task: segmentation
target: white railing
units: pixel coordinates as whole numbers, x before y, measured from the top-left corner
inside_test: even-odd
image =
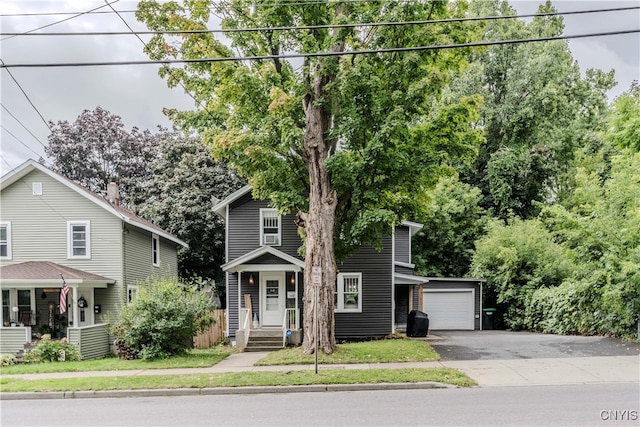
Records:
[[[247,345],[249,337],[251,321],[251,315],[250,311],[246,308],[240,308],[239,314],[240,316],[239,321],[240,319],[240,329],[244,331],[244,340],[243,349]]]
[[[295,308],[286,308],[284,314],[282,325],[283,331],[283,346],[286,346],[287,330],[294,330],[299,329],[299,310]]]

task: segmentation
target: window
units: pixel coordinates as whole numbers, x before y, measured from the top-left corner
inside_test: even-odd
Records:
[[[128,285],[127,288],[127,302],[130,303],[136,299],[138,295],[138,287],[133,285]]]
[[[0,225],[0,259],[11,259],[11,222],[2,222]]]
[[[354,312],[362,312],[361,292],[362,278],[362,273],[340,273],[338,276],[334,296],[334,303],[335,311]]]
[[[160,265],[160,261],[159,252],[160,251],[159,236],[155,234],[152,234],[152,263],[155,267]]]
[[[84,259],[88,259],[91,257],[90,252],[90,221],[68,221],[68,258]]]
[[[260,245],[270,245],[279,246],[281,239],[281,230],[280,225],[281,221],[276,209],[260,209],[260,219],[261,223],[260,234]]]
[[[43,194],[42,183],[43,182],[33,182],[32,185],[32,194],[35,196],[40,196]]]

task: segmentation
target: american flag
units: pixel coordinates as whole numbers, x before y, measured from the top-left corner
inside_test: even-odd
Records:
[[[67,286],[66,282],[62,276],[61,275],[63,282],[63,286],[60,293],[60,314],[62,314],[66,312],[67,308],[67,295],[69,291],[69,287]]]

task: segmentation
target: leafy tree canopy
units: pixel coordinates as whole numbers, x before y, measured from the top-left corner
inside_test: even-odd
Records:
[[[145,187],[144,197],[137,207],[139,214],[188,243],[190,247],[179,252],[179,270],[183,280],[199,278],[221,282],[220,265],[224,264],[224,224],[211,208],[217,199],[221,199],[241,187],[241,182],[223,163],[214,161],[209,151],[198,136],[186,136],[179,132],[164,130],[155,136],[159,143],[159,155],[150,166],[152,177]]]
[[[94,111],[86,110],[72,123],[60,121],[56,124],[50,122],[52,132],[48,138],[48,145],[45,149],[45,153],[52,161],[51,169],[99,194],[106,195],[107,184],[112,181],[119,183],[120,196],[123,203],[131,207],[136,205],[138,196],[142,190],[140,186],[151,178],[150,164],[156,156],[154,136],[147,130],[141,131],[135,126],[130,132],[126,131],[120,117],[105,110],[98,106]]]

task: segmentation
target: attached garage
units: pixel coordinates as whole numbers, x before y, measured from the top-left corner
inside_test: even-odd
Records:
[[[429,319],[429,330],[481,330],[481,281],[474,279],[430,279],[423,287],[423,296],[422,307]]]

